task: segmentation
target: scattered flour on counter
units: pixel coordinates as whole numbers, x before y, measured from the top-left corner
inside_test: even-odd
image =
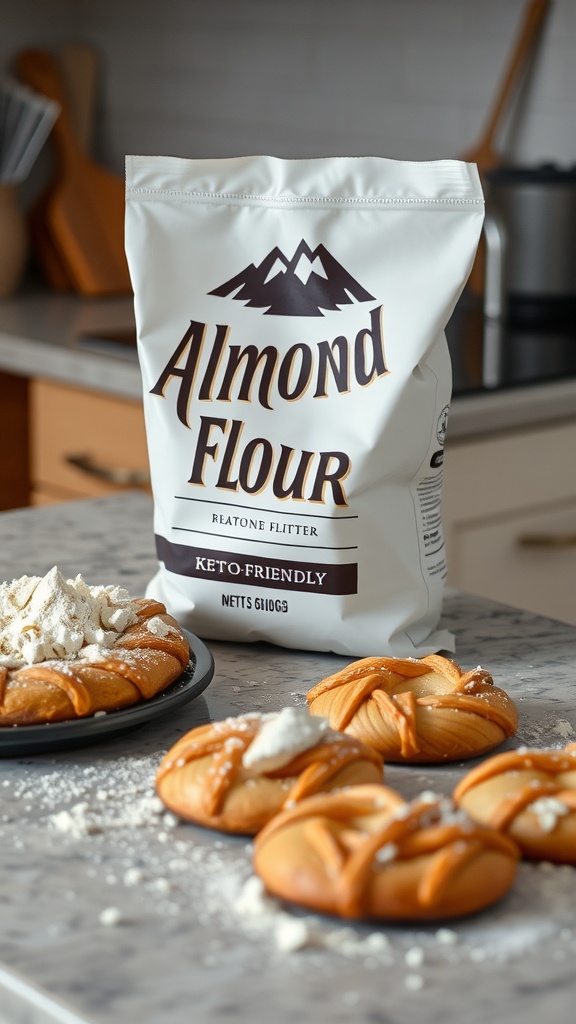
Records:
[[[108,907],[104,898],[95,913],[103,926],[133,926],[140,915],[156,914],[166,928],[169,922],[181,931],[189,918],[217,936],[222,949],[238,949],[238,936],[261,954],[263,962],[281,963],[295,972],[311,967],[331,973],[339,961],[352,961],[367,971],[390,969],[402,971],[406,987],[418,991],[418,979],[430,986],[436,965],[475,965],[479,972],[521,957],[529,950],[557,946],[560,952],[576,956],[576,870],[568,867],[521,863],[515,886],[503,901],[479,916],[444,924],[398,927],[330,919],[285,904],[268,895],[251,868],[252,841],[221,835],[181,823],[154,794],[154,781],[159,755],[121,757],[113,762],[96,762],[74,771],[54,765],[39,776],[25,768],[1,789],[5,822],[0,824],[0,841],[20,849],[33,842],[33,830],[42,830],[42,846],[60,857],[70,854],[85,864],[86,879],[95,900],[113,884],[120,898]],[[24,814],[24,805],[34,809]],[[206,957],[213,956],[207,944]]]
[[[404,984],[407,990],[415,992],[421,990],[424,986],[424,979],[421,975],[413,974],[408,974],[404,979]]]
[[[49,815],[49,820],[54,827],[62,832],[67,832],[74,836],[92,835],[110,829],[138,828],[150,824],[153,819],[158,820],[165,812],[165,807],[156,795],[142,795],[124,807],[117,808],[108,801],[106,812],[102,808],[101,803],[92,805],[88,802],[84,801],[74,805],[68,810],[63,810]]]
[[[424,960],[424,953],[422,948],[418,946],[413,946],[405,953],[405,962],[407,966],[415,968],[421,966]]]
[[[559,735],[563,739],[569,740],[570,738],[574,736],[574,729],[571,724],[571,723],[564,719],[559,719],[553,727],[553,731]]]
[[[94,834],[102,830],[96,823],[90,821],[87,814],[90,806],[84,802],[73,805],[69,810],[63,810],[50,815],[49,820],[54,828],[61,832],[70,834],[77,837],[85,835]]]
[[[123,877],[123,884],[127,887],[137,886],[143,882],[145,878],[145,872],[140,868],[133,867],[126,870]]]
[[[304,920],[286,915],[278,915],[275,925],[275,941],[277,949],[283,952],[294,952],[305,948],[310,945],[311,933],[309,924]]]
[[[539,721],[521,722],[516,735],[519,744],[529,747],[549,747],[553,745],[550,741],[550,737],[554,735],[558,736],[558,747],[562,746],[574,739],[576,730],[567,719],[548,715],[542,717]]]
[[[118,925],[122,920],[122,915],[120,910],[116,907],[107,907],[99,914],[99,920],[101,924],[107,927],[113,927]]]

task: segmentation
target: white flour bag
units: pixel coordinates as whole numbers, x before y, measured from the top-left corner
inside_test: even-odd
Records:
[[[181,624],[207,640],[268,641],[282,646],[352,655],[418,656],[453,647],[453,636],[439,629],[445,572],[441,516],[442,455],[451,389],[451,371],[444,329],[471,268],[483,220],[483,197],[475,166],[456,161],[415,163],[376,158],[286,160],[268,157],[204,160],[138,156],[127,158],[126,249],[133,285],[155,514],[154,525],[159,568],[147,591],[164,602]]]

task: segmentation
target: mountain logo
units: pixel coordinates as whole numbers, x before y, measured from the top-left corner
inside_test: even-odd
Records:
[[[207,294],[241,300],[248,307],[263,308],[266,315],[314,317],[323,316],[323,310],[334,311],[355,301],[362,302],[374,299],[320,243],[313,251],[303,239],[291,259],[287,258],[278,247],[274,247],[258,266],[251,264],[235,276]]]

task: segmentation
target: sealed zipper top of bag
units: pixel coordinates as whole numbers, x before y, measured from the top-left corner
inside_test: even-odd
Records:
[[[279,645],[359,656],[371,654],[418,655],[453,646],[453,637],[438,628],[446,570],[441,519],[442,460],[451,388],[451,373],[444,329],[471,268],[483,220],[483,198],[476,167],[457,161],[414,163],[375,158],[284,160],[267,156],[202,161],[165,157],[128,157],[127,166],[126,249],[133,284],[154,505],[154,527],[159,568],[147,591],[162,600],[185,627],[208,639],[267,640]]]

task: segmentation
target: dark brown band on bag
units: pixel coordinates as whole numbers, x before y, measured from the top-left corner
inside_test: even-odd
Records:
[[[228,551],[207,550],[173,543],[161,536],[155,535],[157,555],[168,571],[184,576],[208,580],[221,583],[231,583],[280,590],[339,595],[356,594],[358,589],[358,567],[356,563],[337,565],[250,556]]]

